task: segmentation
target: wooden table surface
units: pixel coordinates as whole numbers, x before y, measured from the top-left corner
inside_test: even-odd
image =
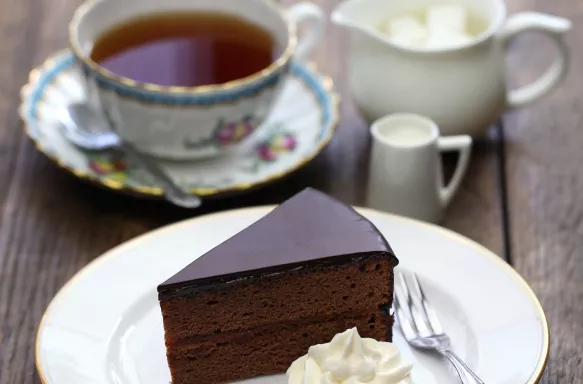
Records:
[[[337,89],[343,96],[342,117],[337,136],[323,153],[311,164],[284,181],[247,195],[206,205],[201,211],[193,212],[173,208],[167,204],[124,197],[84,184],[57,167],[38,152],[23,133],[17,112],[20,88],[26,80],[28,72],[54,50],[66,47],[66,24],[81,0],[2,0],[0,8],[0,384],[39,383],[34,364],[35,331],[45,308],[58,290],[72,275],[97,256],[120,243],[158,227],[199,214],[238,207],[281,202],[307,185],[317,187],[348,203],[363,204],[369,144],[367,126],[357,115],[346,86],[346,34],[331,26],[315,58],[321,70],[334,78]],[[510,11],[533,10],[548,12],[570,18],[575,25],[568,41],[572,50],[572,70],[564,86],[551,97],[530,108],[509,112],[504,117],[504,129],[493,128],[486,138],[476,145],[470,169],[460,192],[448,210],[443,225],[476,241],[502,256],[510,256],[514,266],[530,284],[540,299],[547,314],[551,332],[551,353],[542,383],[583,383],[583,169],[583,70],[583,3],[576,0],[512,0],[509,4]],[[508,64],[513,85],[532,80],[549,61],[554,51],[538,36],[523,38],[513,45]],[[328,12],[337,1],[320,0]]]

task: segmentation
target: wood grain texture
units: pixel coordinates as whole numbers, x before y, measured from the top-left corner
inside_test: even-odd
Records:
[[[219,202],[210,202],[197,212],[180,210],[164,203],[130,198],[92,187],[63,172],[40,154],[23,134],[16,112],[19,101],[18,92],[32,67],[41,63],[49,53],[66,45],[66,26],[79,0],[3,0],[0,4],[0,135],[0,384],[39,383],[34,366],[34,345],[36,328],[46,307],[59,288],[75,273],[90,261],[113,246],[160,226],[200,214],[245,206],[279,203],[308,185],[316,187],[348,203],[363,205],[367,178],[369,139],[367,126],[358,116],[351,102],[346,84],[346,35],[336,27],[330,26],[325,40],[316,53],[315,60],[322,71],[334,78],[337,89],[343,96],[342,119],[337,136],[330,145],[314,162],[283,181],[250,194]],[[496,179],[496,163],[494,147],[490,138],[477,145],[468,175],[458,196],[448,210],[444,225],[481,243],[496,252],[501,252],[500,215]],[[551,300],[553,292],[545,291],[545,283],[555,287],[561,276],[554,274],[554,284],[544,278],[553,263],[545,258],[546,254],[537,256],[536,265],[525,263],[519,265],[533,283],[540,279],[537,287],[544,298]],[[574,363],[557,361],[551,367],[554,372],[576,372]],[[567,355],[577,347],[557,351],[564,359],[582,355]],[[326,0],[319,2],[329,11],[336,1]],[[559,308],[550,318],[565,316],[560,308],[551,306],[547,309]],[[564,300],[573,304],[578,297],[568,295]],[[518,220],[514,228],[519,234],[523,231]],[[546,198],[561,205],[547,193]],[[556,333],[562,324],[554,323]]]
[[[533,10],[555,14],[572,20],[574,28],[569,37],[569,45],[572,51],[571,71],[565,83],[557,93],[532,107],[510,113],[506,117],[509,198],[512,243],[515,267],[531,285],[541,301],[547,314],[551,332],[551,355],[543,380],[548,383],[583,383],[583,306],[583,172],[581,166],[583,162],[583,73],[580,69],[583,64],[583,2],[567,0],[546,1],[542,0],[513,0],[509,5],[511,12]],[[538,76],[551,61],[555,53],[551,45],[538,35],[522,37],[513,46],[509,61],[509,72],[514,84],[525,84]]]

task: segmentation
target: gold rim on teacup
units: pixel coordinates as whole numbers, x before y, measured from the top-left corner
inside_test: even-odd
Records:
[[[172,86],[162,86],[150,83],[144,83],[135,81],[127,77],[117,75],[101,66],[90,58],[79,44],[78,39],[78,28],[82,19],[96,2],[95,0],[87,0],[76,10],[69,26],[69,44],[77,59],[97,73],[114,82],[120,83],[126,86],[140,89],[155,93],[194,94],[225,90],[229,90],[237,87],[251,84],[257,80],[268,76],[285,66],[291,59],[298,42],[297,37],[297,29],[295,23],[289,18],[284,10],[278,5],[266,2],[267,5],[280,14],[281,18],[286,21],[288,29],[288,40],[287,45],[281,55],[267,67],[260,71],[246,77],[219,84],[215,84],[192,87]]]

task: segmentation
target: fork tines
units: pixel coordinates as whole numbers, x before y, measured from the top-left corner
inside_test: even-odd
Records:
[[[412,339],[419,337],[428,337],[443,334],[443,329],[434,311],[429,304],[416,274],[410,274],[409,280],[403,273],[397,272],[395,275],[395,312],[404,334],[405,338]]]

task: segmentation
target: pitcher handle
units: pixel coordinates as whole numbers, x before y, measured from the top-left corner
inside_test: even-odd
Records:
[[[308,29],[298,41],[295,52],[294,57],[297,60],[304,60],[311,52],[315,46],[320,40],[322,38],[326,23],[326,18],[321,8],[314,4],[307,2],[303,2],[291,6],[288,10],[288,15],[291,21],[297,24],[306,20],[309,24]]]
[[[541,33],[550,38],[558,50],[558,56],[553,63],[542,76],[530,84],[508,92],[507,101],[509,107],[513,108],[522,107],[532,103],[546,96],[554,90],[564,79],[568,71],[569,64],[570,52],[565,40],[565,33],[571,29],[571,22],[566,19],[544,14],[533,12],[523,12],[515,15],[509,18],[504,29],[501,34],[505,47],[508,48],[510,42],[516,37],[525,32],[532,31]]]
[[[438,140],[438,147],[440,152],[445,152],[458,151],[460,154],[453,176],[450,182],[447,186],[441,187],[440,194],[440,198],[443,206],[447,206],[459,188],[462,180],[467,171],[470,159],[472,140],[470,136],[466,135],[459,135],[461,136],[440,137]]]

